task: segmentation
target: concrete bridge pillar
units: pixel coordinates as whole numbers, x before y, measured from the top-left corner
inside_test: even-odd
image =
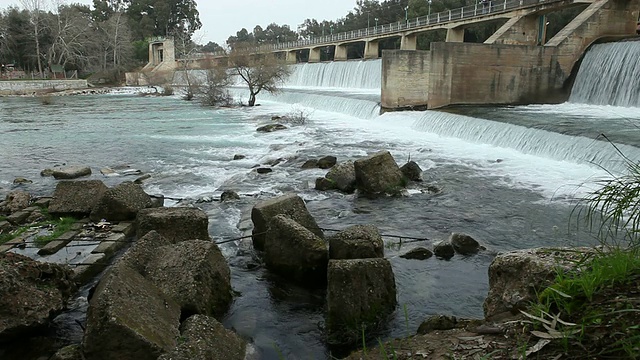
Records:
[[[297,61],[297,50],[289,50],[291,51],[287,51],[286,54],[285,60],[287,64],[295,64]]]
[[[320,62],[321,58],[321,48],[319,47],[317,48],[310,48],[309,51],[309,57],[308,62],[311,63],[315,63]]]
[[[347,59],[347,45],[343,44],[338,44],[336,45],[335,46],[334,59],[332,60],[337,61],[346,61]]]
[[[415,34],[405,35],[403,34],[401,38],[401,45],[400,49],[403,50],[417,50],[417,35]]]
[[[379,46],[378,40],[367,40],[365,44],[364,57],[364,59],[376,59],[378,58],[379,50]]]
[[[456,28],[451,28],[447,29],[446,40],[444,41],[449,42],[464,42],[464,28],[462,27],[458,27]]]
[[[485,42],[485,44],[498,44],[521,45],[536,45],[544,42],[544,38],[540,39],[541,36],[546,28],[546,20],[544,15],[540,16],[541,15],[532,14],[511,18],[492,35]]]

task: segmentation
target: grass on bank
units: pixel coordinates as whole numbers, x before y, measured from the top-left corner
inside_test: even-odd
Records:
[[[47,226],[49,226],[52,230],[51,234],[47,235],[43,235],[35,237],[35,242],[37,246],[42,246],[53,240],[71,229],[72,225],[75,223],[76,219],[71,217],[64,217],[56,219],[50,218],[44,221],[23,226],[16,229],[8,233],[4,233],[0,234],[0,245],[1,245],[16,238],[31,229]]]
[[[625,157],[628,170],[626,174],[602,181],[598,189],[589,194],[583,201],[589,206],[583,215],[592,229],[596,228],[601,249],[591,254],[586,254],[568,274],[559,269],[553,283],[539,294],[538,300],[524,313],[533,321],[535,329],[531,333],[537,338],[550,340],[553,348],[566,354],[569,358],[628,359],[640,359],[640,163],[634,162]]]

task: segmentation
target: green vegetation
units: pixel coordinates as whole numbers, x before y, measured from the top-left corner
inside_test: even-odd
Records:
[[[49,235],[36,237],[36,243],[39,245],[43,245],[47,243],[65,233],[69,231],[76,220],[71,217],[64,217],[54,220],[49,220],[43,224],[53,225],[53,232]]]
[[[12,240],[21,235],[29,229],[28,227],[21,227],[11,232],[7,233],[0,234],[0,245]]]
[[[539,294],[538,300],[524,314],[533,320],[536,329],[530,333],[539,338],[552,340],[556,348],[570,355],[585,358],[640,358],[640,289],[638,285],[640,278],[640,242],[638,236],[640,229],[640,164],[624,158],[627,163],[627,174],[602,181],[599,188],[584,199],[589,207],[585,213],[580,213],[597,232],[601,246],[592,253],[585,254],[576,264],[575,268],[567,274],[559,269],[553,283]]]
[[[71,229],[71,226],[75,223],[76,219],[69,217],[63,217],[56,219],[51,219],[41,222],[31,224],[20,227],[8,233],[0,234],[0,245],[12,240],[30,230],[45,226],[50,226],[52,229],[52,233],[48,235],[38,236],[35,239],[36,244],[40,246],[44,245],[54,239],[58,237]]]

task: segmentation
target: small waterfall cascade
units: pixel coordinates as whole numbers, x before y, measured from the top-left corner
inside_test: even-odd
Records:
[[[626,107],[640,107],[640,41],[624,41],[614,43],[596,44],[586,53],[578,72],[569,101],[575,103],[584,103],[598,105],[610,105]]]
[[[293,71],[291,75],[285,83],[285,87],[311,87],[364,89],[379,90],[381,86],[381,72],[382,64],[380,59],[374,60],[348,61],[336,61],[324,63],[309,63],[293,65]]]
[[[442,136],[459,138],[470,142],[488,144],[499,147],[516,149],[522,153],[559,160],[564,160],[576,163],[594,164],[610,171],[622,173],[626,170],[626,165],[618,150],[630,158],[640,158],[640,149],[632,146],[621,144],[612,144],[605,141],[590,139],[585,137],[568,135],[510,124],[443,112],[427,111],[421,117],[413,123],[412,128],[418,131],[423,131],[437,134]]]

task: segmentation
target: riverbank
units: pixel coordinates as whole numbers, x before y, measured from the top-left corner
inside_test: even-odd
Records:
[[[62,79],[60,80],[12,80],[0,81],[0,96],[37,94],[57,92],[68,91],[75,91],[88,88],[87,80],[83,79]]]
[[[589,261],[604,255],[598,248],[540,248],[502,253],[497,255],[489,268],[490,288],[484,303],[485,318],[472,320],[443,315],[431,316],[421,324],[416,335],[384,342],[376,346],[365,346],[347,357],[347,359],[522,359],[529,358],[552,359],[576,359],[601,358],[602,354],[622,356],[633,352],[638,343],[635,339],[640,309],[640,266],[632,267],[624,282],[614,282],[601,288],[591,302],[586,302],[583,309],[567,314],[556,308],[549,308],[544,311],[536,304],[549,286],[557,282],[559,274],[570,274],[585,267],[592,267]],[[111,222],[92,223],[87,219],[78,221],[70,230],[59,238],[54,238],[37,252],[39,256],[54,248],[64,254],[64,246],[83,246],[94,259],[78,261],[81,265],[68,273],[58,270],[64,280],[64,289],[68,289],[72,279],[78,287],[104,268],[106,259],[132,240],[130,236],[135,233],[134,224]],[[0,205],[7,216],[0,223],[3,233],[9,233],[7,222],[27,228],[40,226],[25,219],[38,219],[43,213],[60,212],[59,204],[50,205],[51,197],[25,202],[25,195],[15,192]],[[176,219],[153,220],[155,209],[138,221],[138,233],[156,229],[169,239],[179,236],[185,240],[192,236],[174,231]],[[208,237],[207,226],[188,220],[192,215],[184,214],[181,230],[202,233],[194,237]],[[39,232],[21,232],[20,241],[11,241],[0,250],[32,248],[30,238]],[[157,251],[149,252],[145,243],[162,241],[154,238],[135,245],[133,252],[145,255],[125,255],[126,259],[144,259]],[[254,225],[246,214],[236,226],[247,233]],[[596,314],[603,315],[587,324],[580,322]],[[228,332],[233,339],[236,349],[243,340]],[[55,197],[60,204],[61,192],[57,190]],[[403,313],[402,306],[397,306],[394,312]],[[116,273],[123,272],[121,262],[117,267]],[[199,318],[198,321],[210,322],[214,319]],[[178,267],[179,273],[192,271]],[[77,204],[77,201],[61,201],[67,204]],[[110,347],[102,349],[116,355]],[[138,190],[125,185],[129,192]],[[127,303],[133,299],[116,299]],[[74,346],[73,351],[82,351],[80,347]],[[563,297],[572,297],[556,290]],[[71,298],[72,293],[66,293],[67,299]],[[161,333],[168,329],[157,328]],[[255,251],[247,246],[246,251]],[[35,253],[28,249],[26,254]],[[78,211],[68,208],[64,211]],[[151,311],[150,315],[159,316]]]

